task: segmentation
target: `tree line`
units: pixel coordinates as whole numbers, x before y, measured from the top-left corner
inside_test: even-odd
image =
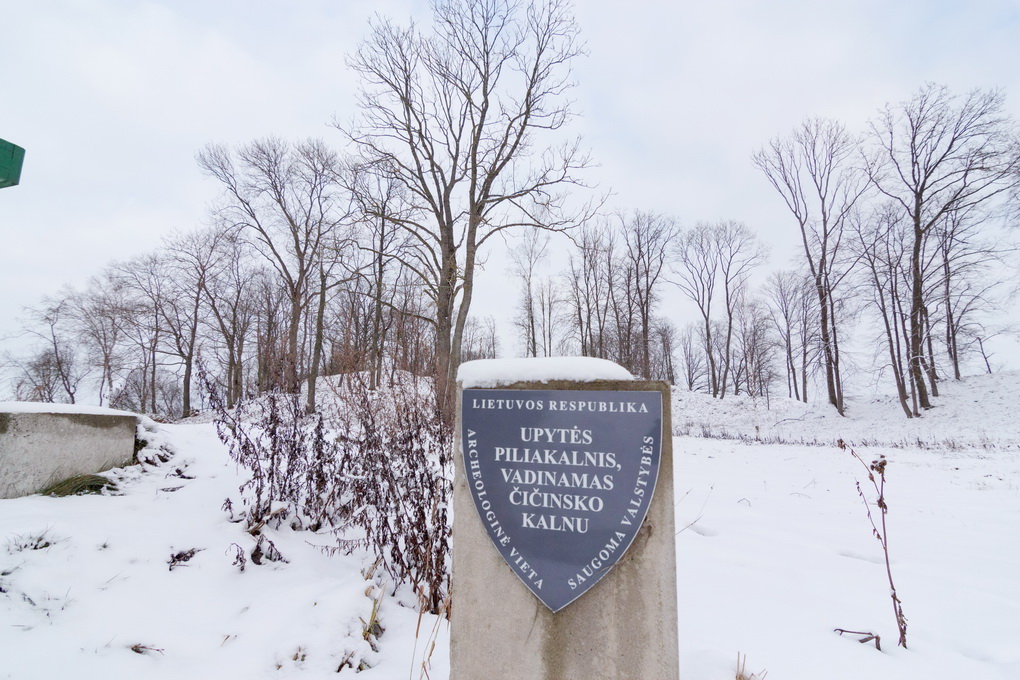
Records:
[[[872,372],[895,388],[904,415],[914,418],[931,406],[943,379],[959,379],[968,358],[991,371],[987,340],[1008,329],[1000,312],[1017,289],[1016,246],[1012,240],[1020,181],[1020,140],[1014,121],[1004,110],[1004,93],[996,90],[955,94],[942,85],[926,84],[905,101],[884,106],[861,133],[852,133],[839,120],[808,118],[787,135],[774,138],[752,154],[752,161],[784,202],[802,245],[795,267],[756,277],[769,257],[766,246],[748,225],[726,220],[683,227],[673,217],[638,211],[601,218],[574,231],[565,273],[536,280],[534,264],[546,255],[547,235],[528,234],[513,253],[513,270],[522,291],[515,325],[522,349],[532,356],[574,353],[611,359],[640,374],[720,397],[741,393],[766,397],[776,389],[805,402],[816,380],[826,401],[843,415],[848,368]],[[696,320],[682,324],[660,303],[670,290],[696,310]],[[865,360],[849,349],[862,343],[876,350]]]
[[[750,225],[724,220],[684,226],[673,216],[638,210],[611,213],[582,180],[591,161],[578,139],[563,139],[571,117],[571,63],[585,51],[567,1],[516,3],[499,0],[445,0],[433,4],[434,24],[427,30],[378,18],[348,63],[359,77],[359,114],[352,122],[333,120],[342,149],[321,140],[258,139],[235,147],[211,144],[197,154],[198,166],[222,192],[204,227],[167,236],[157,251],[107,266],[81,290],[66,290],[27,311],[26,328],[38,341],[27,355],[7,357],[16,399],[73,402],[86,392],[102,404],[177,418],[203,406],[196,375],[200,362],[231,407],[246,396],[272,391],[303,392],[306,410],[315,410],[317,376],[360,371],[375,388],[401,371],[434,377],[439,411],[452,417],[456,367],[464,360],[500,355],[495,318],[471,313],[476,275],[495,237],[512,235],[509,279],[518,288],[513,339],[528,356],[575,354],[613,359],[634,373],[721,397],[741,393],[767,397],[777,390],[807,402],[814,384],[824,385],[824,398],[843,414],[849,347],[858,327],[878,328],[876,369],[894,384],[906,416],[918,416],[937,394],[940,379],[959,376],[968,356],[984,357],[993,312],[1010,285],[1004,236],[1020,183],[1020,146],[1000,91],[959,94],[928,84],[906,101],[886,106],[859,135],[834,120],[811,119],[754,152],[752,160],[785,203],[804,247],[799,266],[760,278],[769,252]],[[686,324],[662,303],[669,290],[687,300],[697,317]],[[553,241],[565,256],[560,273],[545,275]]]

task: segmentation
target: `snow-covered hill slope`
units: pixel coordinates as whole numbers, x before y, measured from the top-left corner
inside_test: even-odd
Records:
[[[1020,419],[1017,415],[1020,396],[1020,372],[1013,371],[967,377],[960,381],[948,381],[940,384],[940,396],[933,398],[933,408],[923,411],[920,418],[907,418],[894,396],[864,398],[851,396],[846,399],[846,416],[841,416],[828,404],[816,402],[807,404],[784,397],[752,398],[743,395],[714,399],[708,395],[675,388],[673,394],[673,415],[674,433],[680,435],[732,438],[750,441],[831,445],[841,438],[850,444],[898,446],[947,449],[1012,447],[1020,444]]]

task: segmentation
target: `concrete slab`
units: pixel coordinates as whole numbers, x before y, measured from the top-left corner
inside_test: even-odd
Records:
[[[133,462],[137,417],[124,413],[24,412],[0,411],[0,499],[17,497],[36,493],[56,483],[77,475],[95,473]]]

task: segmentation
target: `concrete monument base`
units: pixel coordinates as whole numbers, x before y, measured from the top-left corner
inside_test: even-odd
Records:
[[[602,380],[584,382],[550,381],[503,384],[499,389],[641,391],[662,393],[663,436],[658,482],[646,517],[628,551],[612,569],[587,592],[555,614],[534,596],[495,548],[475,508],[465,474],[461,436],[462,404],[458,404],[458,443],[454,504],[451,634],[451,680],[490,680],[527,678],[531,680],[675,680],[679,679],[671,419],[669,386],[662,382]]]

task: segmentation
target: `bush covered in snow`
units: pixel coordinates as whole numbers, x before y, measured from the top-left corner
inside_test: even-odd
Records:
[[[211,401],[217,411],[216,428],[231,457],[251,473],[240,487],[240,506],[229,497],[223,505],[233,520],[242,521],[257,542],[250,551],[238,555],[238,565],[287,559],[263,530],[266,525],[333,534],[335,546],[328,550],[347,552],[366,547],[375,555],[376,565],[390,577],[394,587],[410,585],[424,611],[438,613],[446,608],[449,589],[450,520],[448,509],[451,491],[450,431],[439,416],[433,390],[415,379],[375,391],[357,378],[329,383],[331,395],[316,412],[306,413],[300,395],[274,392],[241,402],[234,410],[227,410],[210,385]]]

